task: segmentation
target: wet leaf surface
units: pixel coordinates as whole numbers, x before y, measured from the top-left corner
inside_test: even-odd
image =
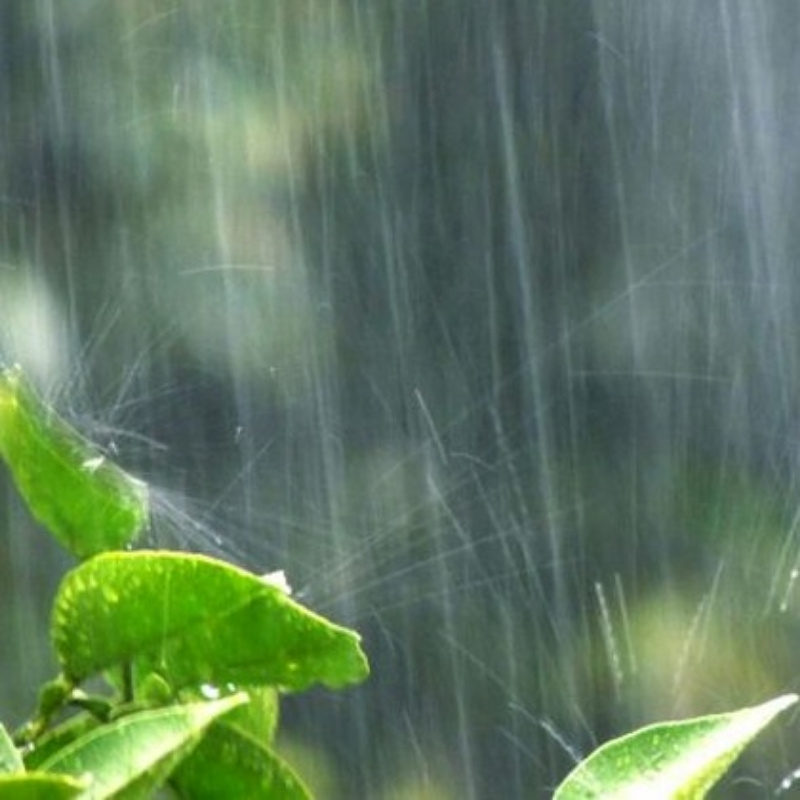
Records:
[[[639,798],[683,798],[690,800],[704,797],[706,793],[723,775],[748,743],[782,711],[797,702],[797,695],[786,695],[752,708],[682,721],[657,724],[646,727],[605,744],[578,765],[557,790],[554,800],[578,800],[602,797],[635,800]]]
[[[0,454],[8,465],[17,486],[33,515],[66,548],[76,556],[84,558],[103,551],[123,548],[135,539],[147,525],[149,514],[147,487],[111,462],[43,401],[28,383],[19,367],[0,369]]]
[[[51,631],[64,672],[76,681],[124,663],[133,662],[139,674],[159,673],[175,690],[191,686],[270,685],[297,691],[319,683],[334,689],[365,680],[369,667],[356,633],[336,625],[297,604],[280,589],[243,570],[204,556],[145,551],[134,553],[103,554],[79,566],[65,577],[58,592]]]
[[[272,800],[311,800],[307,789],[286,763],[274,751],[221,720],[210,729],[199,746],[177,769],[172,781],[184,797],[201,800],[225,797],[236,798],[240,797],[265,798]]]
[[[216,719],[247,700],[246,695],[239,694],[220,700],[191,704],[135,713],[121,718],[113,723],[91,731],[60,750],[42,764],[40,770],[77,776],[92,775],[91,795],[94,800],[115,796],[124,790],[126,798],[148,797],[153,790],[162,784],[175,767],[199,742],[205,729]]]

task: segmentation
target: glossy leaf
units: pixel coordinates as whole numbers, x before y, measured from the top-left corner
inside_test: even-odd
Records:
[[[35,746],[26,751],[24,758],[25,768],[31,771],[38,770],[42,764],[68,745],[101,725],[99,721],[87,713],[81,713],[71,717],[36,740]]]
[[[0,775],[0,796],[5,800],[68,800],[83,794],[89,782],[68,776],[38,773],[21,773],[13,775]]]
[[[26,380],[19,366],[0,370],[0,455],[7,463],[18,489],[35,517],[71,552],[82,559],[102,551],[123,548],[136,538],[147,525],[149,517],[147,485],[126,473],[110,461],[40,399]]]
[[[176,770],[170,782],[181,796],[195,800],[213,800],[224,797],[237,798],[269,798],[273,800],[311,800],[308,790],[287,764],[272,750],[228,724],[223,720],[211,727],[199,746]]]
[[[602,797],[635,800],[639,798],[671,798],[700,799],[722,777],[744,748],[777,714],[797,702],[797,695],[785,695],[756,707],[729,713],[649,726],[605,744],[578,765],[557,790],[553,800],[579,800]]]
[[[12,773],[24,771],[24,767],[22,759],[5,727],[0,724],[0,774]]]
[[[216,719],[247,700],[245,695],[239,694],[220,700],[190,704],[134,713],[91,731],[54,754],[40,766],[40,770],[77,776],[91,775],[91,795],[94,800],[116,796],[124,791],[125,797],[148,797],[155,788],[160,787],[178,763],[199,743],[206,728]]]
[[[361,681],[368,675],[368,665],[356,633],[333,624],[296,603],[281,590],[250,573],[209,557],[163,552],[142,551],[134,553],[108,553],[96,557],[67,574],[57,593],[52,628],[53,641],[65,674],[76,682],[96,673],[132,660],[141,675],[156,671],[176,690],[188,687],[267,684],[298,691],[318,682],[334,688]]]

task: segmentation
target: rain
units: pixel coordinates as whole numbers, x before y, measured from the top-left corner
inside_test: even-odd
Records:
[[[322,798],[429,800],[548,797],[571,768],[601,742],[647,723],[740,708],[798,688],[800,669],[800,225],[800,159],[793,155],[800,124],[800,8],[796,4],[638,0],[162,0],[9,0],[0,6],[0,358],[21,365],[53,407],[150,489],[154,509],[146,545],[218,554],[259,574],[275,574],[307,606],[360,632],[373,669],[365,685],[334,694],[320,690],[284,698],[280,748]],[[69,559],[30,517],[4,469],[0,478],[0,717],[18,725],[35,703],[36,687],[56,673],[46,636],[50,601]],[[725,798],[792,796],[800,766],[791,714],[744,757],[722,785]]]

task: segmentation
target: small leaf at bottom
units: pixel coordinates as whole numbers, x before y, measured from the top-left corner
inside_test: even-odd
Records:
[[[24,771],[24,766],[20,755],[12,740],[4,726],[0,724],[0,774],[7,773],[14,773]]]
[[[41,771],[80,776],[90,775],[92,779],[91,797],[95,800],[114,796],[118,793],[136,787],[138,796],[146,796],[149,791],[161,785],[175,767],[199,742],[205,729],[217,718],[245,701],[247,696],[240,694],[219,700],[133,713],[89,732],[50,757],[40,767]]]
[[[310,793],[292,770],[274,751],[221,720],[209,729],[202,742],[176,770],[170,782],[179,792],[181,796],[195,800],[213,800],[217,798],[262,798],[270,800],[310,800]]]
[[[687,720],[651,725],[605,744],[577,766],[556,791],[554,800],[586,800],[590,798],[613,797],[619,800],[636,800],[640,798],[679,798],[698,800],[720,779],[748,743],[779,713],[797,702],[797,695],[786,695],[752,708]]]
[[[77,797],[82,794],[88,783],[70,776],[38,773],[21,773],[12,775],[0,775],[0,796],[5,800],[66,800]]]

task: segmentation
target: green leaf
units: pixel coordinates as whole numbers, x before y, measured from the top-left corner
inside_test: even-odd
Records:
[[[258,686],[254,687],[238,686],[238,690],[246,692],[250,701],[232,710],[224,719],[224,725],[235,728],[244,734],[265,745],[271,744],[275,737],[279,719],[279,692],[272,686]],[[181,700],[185,702],[203,698],[208,699],[219,691],[210,687],[203,687],[199,689],[192,689],[181,694]]]
[[[87,713],[81,713],[71,717],[64,722],[50,730],[37,740],[32,749],[25,752],[24,761],[26,769],[33,771],[38,770],[42,764],[56,753],[90,731],[97,728],[101,725],[99,720]]]
[[[18,488],[34,516],[72,553],[82,559],[102,551],[124,548],[147,527],[149,516],[148,492],[145,484],[129,475],[111,462],[40,399],[17,366],[0,370],[0,455],[6,462]]]
[[[606,743],[579,764],[558,788],[553,800],[580,800],[584,798],[613,797],[619,800],[643,798],[671,798],[693,800],[704,797],[706,793],[724,774],[749,742],[779,713],[797,702],[799,696],[791,694],[777,698],[758,706],[733,712],[680,721],[652,725]]]
[[[69,776],[35,773],[23,773],[14,775],[0,775],[0,796],[5,800],[66,800],[82,795],[88,783]]]
[[[145,797],[162,784],[175,767],[201,740],[204,730],[216,719],[238,705],[246,701],[246,695],[240,694],[219,700],[134,713],[95,729],[74,741],[42,763],[40,770],[80,777],[86,775],[91,775],[91,797],[95,800],[114,796]]]
[[[5,727],[0,723],[0,773],[14,773],[24,771],[24,765],[20,755]]]
[[[51,632],[60,662],[68,677],[77,682],[98,672],[132,661],[141,675],[157,671],[174,690],[205,685],[224,687],[228,684],[247,686],[265,684],[298,691],[318,682],[333,688],[362,681],[368,674],[368,664],[355,632],[337,626],[292,601],[281,589],[229,564],[203,556],[164,552],[106,553],[82,564],[65,576],[57,595]]]
[[[308,790],[287,764],[272,750],[228,724],[226,718],[210,728],[200,745],[176,770],[169,783],[176,788],[181,796],[197,800],[214,800],[218,798],[269,798],[273,800],[311,800]]]

